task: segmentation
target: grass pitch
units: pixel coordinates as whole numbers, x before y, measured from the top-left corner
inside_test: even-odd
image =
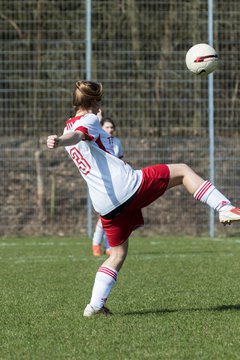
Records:
[[[1,255],[1,305],[0,309],[1,333],[0,359],[32,359],[36,360],[81,359],[111,360],[116,359],[150,359],[177,360],[210,359],[223,360],[240,359],[240,283],[239,279],[240,255],[240,239],[234,238],[213,240],[192,238],[131,238],[129,254],[107,304],[115,315],[108,317],[83,318],[82,313],[89,300],[96,271],[104,258],[92,258],[91,253],[91,243],[89,239],[71,238],[1,238],[0,243]]]

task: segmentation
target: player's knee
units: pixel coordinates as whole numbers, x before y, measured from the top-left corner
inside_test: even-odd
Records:
[[[183,176],[187,174],[191,171],[192,171],[190,167],[186,164],[185,163],[182,163],[178,165],[181,167],[181,172]]]
[[[115,264],[120,265],[123,263],[127,255],[127,251],[115,251],[115,249],[113,248],[111,248],[111,253],[109,258],[115,263]]]

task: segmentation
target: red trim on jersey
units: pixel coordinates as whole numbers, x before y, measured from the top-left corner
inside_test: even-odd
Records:
[[[80,131],[85,134],[86,137],[87,135],[87,139],[86,140],[90,141],[94,140],[94,136],[93,136],[88,133],[88,129],[87,128],[83,126],[80,126],[73,131]]]
[[[99,136],[96,140],[97,141],[95,141],[99,148],[108,153],[111,154],[109,151],[107,151],[103,144],[101,140],[100,135]]]
[[[67,130],[71,130],[73,126],[76,121],[81,119],[84,115],[80,115],[82,116],[79,116],[71,118],[65,122]]]
[[[65,122],[66,124],[66,125],[71,123],[74,124],[77,120],[81,119],[84,115],[82,115],[80,116],[74,117],[69,119]]]

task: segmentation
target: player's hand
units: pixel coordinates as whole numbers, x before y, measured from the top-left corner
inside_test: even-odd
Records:
[[[59,139],[57,135],[50,135],[49,137],[48,135],[47,143],[47,147],[51,149],[53,149],[57,147],[58,147],[59,141]]]

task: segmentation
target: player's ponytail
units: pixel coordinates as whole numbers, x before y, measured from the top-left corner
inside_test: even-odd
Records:
[[[94,82],[90,81],[76,81],[75,86],[73,94],[73,106],[76,112],[79,108],[85,109],[89,109],[97,102],[101,101],[103,94],[103,87],[101,83]]]

